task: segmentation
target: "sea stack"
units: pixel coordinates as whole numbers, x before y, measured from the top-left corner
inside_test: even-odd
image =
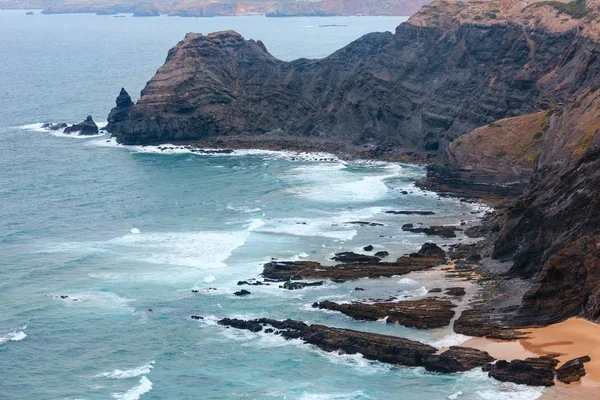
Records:
[[[122,87],[120,92],[116,99],[116,107],[112,109],[107,119],[108,123],[106,128],[110,133],[115,126],[115,125],[126,119],[130,109],[134,105],[128,92]]]

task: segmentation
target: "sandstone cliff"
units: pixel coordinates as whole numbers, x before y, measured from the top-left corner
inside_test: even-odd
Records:
[[[472,2],[438,0],[398,27],[394,35],[383,33],[367,35],[324,59],[283,62],[272,57],[261,43],[245,40],[234,32],[222,32],[209,35],[190,34],[169,52],[167,60],[144,90],[138,103],[132,107],[127,117],[108,126],[120,143],[131,144],[161,143],[167,141],[189,141],[227,135],[270,135],[300,140],[311,137],[376,147],[381,154],[409,151],[436,151],[444,148],[457,137],[502,118],[533,113],[563,103],[600,79],[600,64],[594,62],[598,55],[596,20],[560,11],[545,2],[502,1]],[[590,4],[589,15],[595,15],[596,5]]]

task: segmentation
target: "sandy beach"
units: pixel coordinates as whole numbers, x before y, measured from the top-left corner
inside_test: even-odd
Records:
[[[590,362],[585,364],[586,374],[580,381],[567,385],[557,381],[555,386],[546,390],[543,398],[550,399],[600,399],[600,326],[584,319],[578,318],[572,318],[563,322],[545,327],[525,330],[530,333],[528,338],[512,341],[502,341],[483,338],[471,338],[461,345],[487,351],[495,358],[508,360],[539,356],[551,353],[558,353],[561,364],[574,358],[587,355],[591,358]]]

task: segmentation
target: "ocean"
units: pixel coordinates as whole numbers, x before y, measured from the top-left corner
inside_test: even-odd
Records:
[[[169,49],[189,32],[207,33],[232,28],[248,38],[261,39],[275,56],[285,60],[323,57],[368,32],[393,30],[405,17],[353,17],[268,19],[261,17],[184,18],[77,15],[26,16],[24,11],[0,11],[0,399],[9,399],[417,399],[535,399],[542,394],[538,389],[495,381],[480,370],[450,375],[428,373],[420,368],[394,367],[352,355],[326,353],[312,346],[266,334],[226,329],[215,323],[222,317],[295,319],[334,326],[402,336],[441,347],[459,343],[465,339],[448,328],[423,331],[377,322],[358,322],[337,313],[312,309],[311,303],[322,300],[349,301],[375,297],[419,298],[443,282],[443,274],[431,271],[384,279],[365,279],[290,292],[275,285],[250,287],[250,297],[234,297],[238,281],[257,277],[270,259],[328,261],[336,251],[361,251],[366,244],[391,253],[390,259],[417,250],[430,237],[401,231],[402,223],[455,224],[475,222],[487,209],[417,189],[414,182],[425,175],[424,167],[371,161],[343,161],[334,156],[248,150],[216,155],[199,155],[177,147],[162,152],[153,147],[123,147],[106,136],[82,138],[41,130],[42,122],[81,122],[89,113],[102,126],[122,85],[135,98],[164,60]],[[384,211],[411,209],[434,211],[432,216],[392,216]],[[359,226],[352,221],[376,222],[382,226]],[[435,238],[439,246],[454,242]],[[204,316],[204,320],[191,320],[192,315]],[[459,233],[459,241],[470,240]]]

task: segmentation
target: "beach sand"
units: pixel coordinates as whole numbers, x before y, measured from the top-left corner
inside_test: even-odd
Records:
[[[557,381],[555,386],[546,390],[543,399],[600,399],[600,325],[588,321],[580,318],[572,318],[563,322],[546,327],[526,329],[530,333],[528,338],[514,341],[501,341],[483,338],[472,338],[461,344],[461,346],[471,347],[486,351],[495,358],[508,360],[539,356],[551,353],[561,354],[558,358],[561,364],[574,358],[587,355],[591,358],[590,362],[585,364],[586,375],[578,382],[567,385]]]

